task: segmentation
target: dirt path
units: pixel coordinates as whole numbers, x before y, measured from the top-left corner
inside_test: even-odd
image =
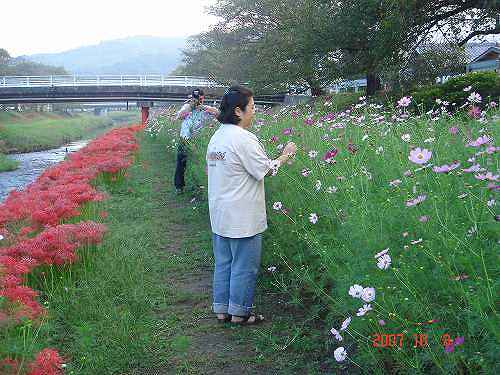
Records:
[[[255,327],[233,327],[229,324],[219,324],[211,312],[212,274],[212,263],[209,236],[210,231],[208,222],[199,219],[199,215],[194,215],[193,205],[189,201],[189,196],[178,197],[169,192],[169,187],[162,183],[153,189],[158,193],[158,217],[165,222],[164,231],[165,244],[158,255],[169,265],[164,274],[164,284],[165,304],[157,309],[156,313],[159,321],[158,334],[165,347],[158,350],[165,350],[170,353],[168,365],[162,364],[157,367],[137,370],[132,374],[160,375],[165,374],[273,374],[282,373],[274,364],[259,357],[255,350],[238,335],[238,329],[253,330],[262,329],[266,324]],[[198,216],[198,220],[188,220],[189,215]]]

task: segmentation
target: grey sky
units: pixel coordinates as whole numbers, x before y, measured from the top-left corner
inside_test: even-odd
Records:
[[[15,5],[1,17],[0,26],[0,48],[4,48],[13,56],[37,53],[58,52],[86,45],[96,44],[101,41],[139,35],[145,35],[171,37],[192,35],[204,30],[215,22],[215,18],[204,14],[204,8],[208,5],[213,4],[214,0],[143,0],[135,1],[113,0],[86,0],[82,1],[54,0],[15,0]]]

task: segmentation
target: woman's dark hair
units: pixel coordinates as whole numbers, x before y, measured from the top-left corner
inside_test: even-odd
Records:
[[[220,112],[217,118],[218,121],[223,124],[232,124],[237,125],[241,120],[235,113],[235,108],[238,107],[244,112],[250,100],[253,96],[253,92],[250,90],[241,86],[236,85],[229,88],[225,93],[222,99],[219,110]]]

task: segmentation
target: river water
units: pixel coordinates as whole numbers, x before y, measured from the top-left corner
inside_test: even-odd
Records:
[[[49,167],[64,160],[67,154],[73,152],[77,151],[85,146],[90,141],[86,140],[73,142],[58,148],[44,151],[18,154],[6,155],[10,158],[20,162],[18,169],[8,172],[0,172],[0,203],[8,196],[9,192],[15,189],[20,190],[32,182]]]

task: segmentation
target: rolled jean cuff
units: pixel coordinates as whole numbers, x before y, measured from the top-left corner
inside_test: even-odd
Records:
[[[229,306],[229,307],[227,311],[229,314],[239,316],[246,316],[250,315],[251,311],[252,311],[252,307],[247,307],[235,304],[232,304],[230,301]]]
[[[213,303],[213,312],[216,314],[227,314],[228,312],[228,305],[226,304],[217,303]]]

